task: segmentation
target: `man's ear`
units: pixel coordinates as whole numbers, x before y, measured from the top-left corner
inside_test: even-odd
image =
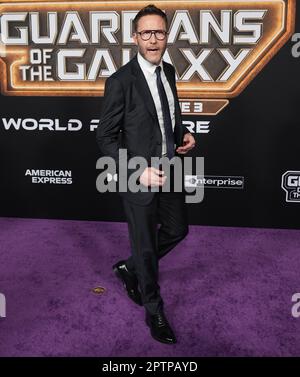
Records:
[[[133,40],[135,45],[138,45],[137,39],[137,35],[135,31],[132,35]]]

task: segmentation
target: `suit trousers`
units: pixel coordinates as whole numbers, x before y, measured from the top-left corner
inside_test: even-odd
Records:
[[[188,233],[188,228],[187,211],[184,192],[174,192],[172,183],[170,192],[162,192],[161,188],[155,194],[153,199],[150,204],[145,206],[137,205],[123,199],[123,204],[127,220],[132,255],[127,259],[126,264],[128,270],[136,274],[138,281],[144,307],[151,314],[155,314],[163,308],[163,301],[160,294],[160,287],[158,283],[159,277],[159,268],[158,261],[177,245]],[[172,181],[172,171],[170,175]]]

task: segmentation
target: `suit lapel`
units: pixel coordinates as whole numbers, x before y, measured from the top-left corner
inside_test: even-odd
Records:
[[[138,63],[136,55],[132,60],[133,68],[133,74],[135,78],[135,84],[137,89],[147,108],[147,109],[153,118],[158,122],[157,114],[154,102],[148,84],[142,71]]]
[[[177,97],[176,94],[176,89],[173,77],[171,72],[168,66],[168,65],[163,62],[164,72],[166,76],[173,93],[173,94],[175,101]]]
[[[178,100],[177,92],[176,88],[176,84],[174,80],[173,74],[169,68],[167,64],[164,64],[164,71],[170,86],[173,93],[174,100],[175,114],[175,128],[174,132],[175,136],[175,140],[177,145],[181,145],[181,143],[182,133],[181,135],[182,125],[181,112]]]

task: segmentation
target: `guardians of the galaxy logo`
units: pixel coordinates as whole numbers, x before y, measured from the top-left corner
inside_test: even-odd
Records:
[[[1,79],[1,92],[5,95],[103,96],[105,79],[132,58],[137,51],[132,41],[132,21],[138,10],[149,3],[145,1],[72,1],[67,2],[19,1],[0,2],[1,52],[0,57]],[[228,103],[228,99],[238,95],[292,35],[294,29],[295,7],[295,0],[241,1],[201,1],[158,1],[154,3],[168,14],[169,25],[168,44],[164,59],[175,66],[177,77],[177,87],[181,101],[186,102],[185,106],[191,106],[190,113],[206,113],[216,114]]]

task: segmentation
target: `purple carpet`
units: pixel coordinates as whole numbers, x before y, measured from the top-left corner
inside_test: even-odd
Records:
[[[130,301],[111,269],[112,264],[129,255],[129,243],[126,223],[0,218],[0,292],[6,296],[6,317],[0,318],[0,356],[270,356],[300,356],[300,318],[295,318],[291,315],[292,295],[300,290],[300,259],[299,254],[300,230],[280,230],[191,226],[189,236],[160,262],[160,286],[167,316],[176,333],[179,342],[175,345],[164,345],[153,340],[144,322],[144,310]],[[95,294],[92,289],[99,286],[106,288],[104,294]]]

